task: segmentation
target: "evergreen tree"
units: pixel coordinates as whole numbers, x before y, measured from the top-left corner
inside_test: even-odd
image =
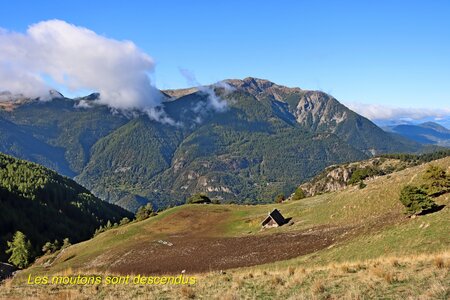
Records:
[[[30,262],[31,258],[31,249],[32,249],[30,241],[26,239],[26,237],[21,231],[16,231],[13,237],[13,241],[7,241],[8,248],[6,251],[7,254],[12,253],[8,261],[19,268],[24,268],[28,266]]]
[[[423,178],[427,181],[427,185],[424,187],[428,193],[430,196],[442,194],[450,190],[450,177],[442,167],[434,165],[429,165],[425,172]]]
[[[432,210],[437,207],[436,203],[430,198],[424,189],[409,185],[405,185],[401,191],[400,196],[400,200],[407,210],[407,213],[412,214],[418,214],[424,211],[428,210]]]

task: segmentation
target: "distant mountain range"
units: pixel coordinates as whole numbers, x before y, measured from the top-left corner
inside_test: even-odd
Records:
[[[450,147],[450,130],[436,123],[432,122],[427,122],[420,124],[416,125],[410,124],[405,124],[399,125],[382,127],[385,131],[399,134],[405,137],[423,144],[430,144],[447,147]]]
[[[450,116],[444,116],[437,119],[436,117],[425,117],[421,119],[416,120],[400,118],[384,119],[376,119],[372,120],[375,124],[381,128],[397,126],[398,125],[416,125],[424,123],[434,123],[446,128],[450,128]]]
[[[149,201],[159,207],[180,204],[192,193],[201,192],[225,202],[257,203],[271,201],[277,193],[290,194],[299,183],[312,177],[328,165],[364,159],[376,154],[398,152],[420,152],[432,150],[436,148],[384,131],[369,120],[353,112],[326,93],[285,87],[263,79],[247,78],[243,80],[227,80],[217,85],[187,89],[162,91],[166,98],[162,108],[176,126],[151,120],[146,114],[137,111],[125,113],[115,112],[97,102],[98,94],[76,99],[68,99],[53,92],[51,101],[24,100],[5,102],[0,106],[0,151],[40,163],[73,178],[102,198],[132,211]],[[219,98],[222,107],[219,111],[213,105]]]

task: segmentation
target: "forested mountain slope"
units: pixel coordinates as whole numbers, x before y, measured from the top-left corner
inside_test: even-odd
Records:
[[[73,243],[90,238],[98,227],[108,221],[117,222],[124,217],[133,217],[130,213],[117,206],[98,199],[87,190],[72,180],[42,166],[6,155],[0,153],[0,260],[5,260],[6,241],[11,239],[15,231],[21,231],[29,238],[33,247],[35,254],[39,253],[42,246],[45,242],[69,238]]]

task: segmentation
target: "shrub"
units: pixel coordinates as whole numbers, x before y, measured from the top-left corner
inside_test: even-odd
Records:
[[[71,244],[69,238],[64,238],[63,241],[63,246],[62,244],[61,249],[64,249],[70,246],[71,246]]]
[[[359,183],[358,187],[360,188],[358,189],[362,189],[366,187],[367,186],[362,179]]]
[[[211,202],[210,198],[203,194],[198,194],[200,193],[196,194],[195,194],[188,198],[187,201],[188,204],[205,203],[211,203]]]
[[[130,222],[129,218],[125,217],[121,219],[119,225],[120,226],[127,224]]]
[[[151,203],[147,203],[145,206],[141,206],[136,213],[135,217],[137,221],[145,220],[146,219],[154,215],[155,215],[153,208]]]
[[[377,175],[381,175],[382,173],[378,168],[372,167],[364,167],[366,168],[358,169],[354,170],[348,182],[348,184],[355,184],[368,177],[376,176]]]
[[[282,203],[285,199],[285,198],[284,194],[278,194],[275,198],[275,203]]]
[[[293,198],[292,196],[292,200],[299,200],[305,198],[305,194],[303,190],[299,187],[298,187],[294,193]]]
[[[429,165],[425,172],[423,177],[427,182],[425,188],[428,194],[432,196],[441,194],[446,192],[450,190],[450,177],[442,167],[434,165]]]
[[[59,242],[56,240],[55,239],[54,243],[48,242],[46,242],[42,248],[42,251],[45,253],[52,253],[59,249]]]
[[[54,252],[53,244],[51,242],[47,242],[43,245],[42,250],[42,252],[45,253],[50,253]]]
[[[400,200],[407,210],[407,213],[412,214],[418,214],[422,212],[427,210],[431,210],[437,208],[436,203],[430,198],[425,190],[421,188],[409,185],[405,185],[401,191],[400,196]]]

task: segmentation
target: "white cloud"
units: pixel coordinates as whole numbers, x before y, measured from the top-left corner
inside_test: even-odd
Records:
[[[92,106],[89,102],[85,100],[82,100],[80,101],[76,104],[73,106],[76,108],[87,109],[92,107]]]
[[[0,35],[0,91],[9,91],[13,95],[18,94],[22,94],[29,97],[40,97],[48,94],[49,87],[47,87],[45,83],[39,75],[29,72],[25,72],[21,71],[19,67],[4,64],[1,60],[3,55],[1,51],[3,41]],[[2,100],[0,97],[0,101]]]
[[[154,63],[151,57],[142,51],[133,43],[129,41],[120,41],[101,36],[86,28],[73,25],[60,20],[50,20],[31,25],[25,33],[10,32],[3,29],[0,30],[0,91],[7,90],[13,93],[20,93],[30,97],[37,97],[47,94],[49,89],[47,77],[72,91],[90,89],[101,93],[98,102],[120,110],[138,109],[149,112],[150,117],[164,122],[167,118],[163,111],[153,109],[161,104],[162,96],[158,90],[152,86],[148,74],[154,70]]]
[[[231,92],[235,89],[232,86],[225,82],[221,81],[214,84],[210,86],[205,86],[200,84],[196,79],[194,73],[189,70],[183,68],[179,68],[180,73],[186,80],[189,85],[197,87],[199,91],[207,96],[207,102],[203,103],[199,102],[193,109],[194,112],[205,112],[208,110],[212,110],[216,112],[225,112],[228,108],[228,102],[224,99],[223,99],[215,93],[214,88],[223,88],[226,94]]]
[[[450,116],[450,108],[443,108],[439,109],[429,108],[405,108],[381,105],[377,104],[370,104],[356,103],[346,103],[346,106],[359,114],[363,115],[371,120],[398,120],[402,119],[407,120],[421,120],[427,118],[432,118],[436,119],[445,117]]]

